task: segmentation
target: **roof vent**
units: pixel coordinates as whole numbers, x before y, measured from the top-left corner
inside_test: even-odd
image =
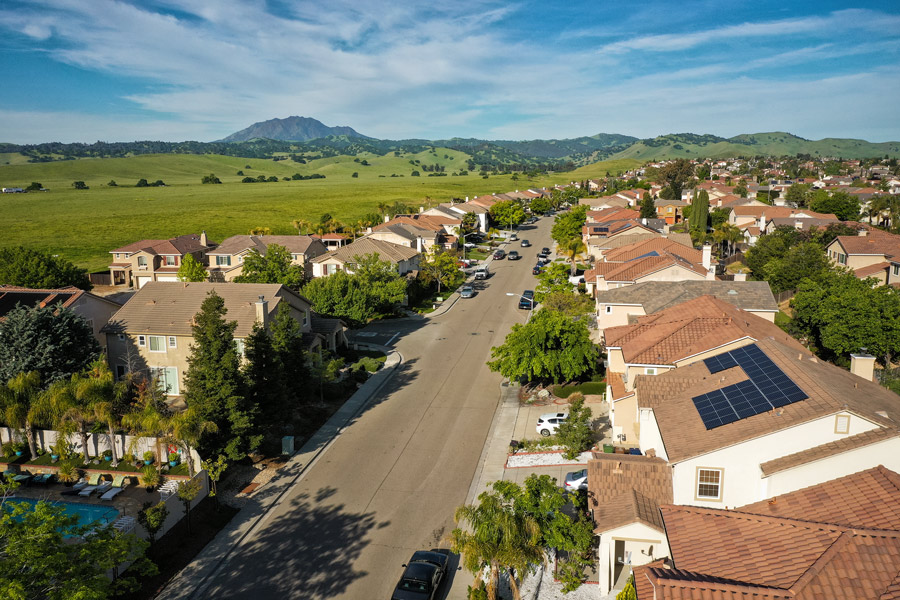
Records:
[[[890,419],[890,417],[886,411],[876,411],[876,413],[875,414],[881,417],[886,419]]]
[[[730,295],[737,295],[738,293],[736,290],[732,289],[727,292]]]

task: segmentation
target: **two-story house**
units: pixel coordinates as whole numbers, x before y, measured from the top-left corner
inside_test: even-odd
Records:
[[[147,283],[153,281],[177,281],[177,273],[185,256],[190,253],[201,264],[206,262],[205,254],[215,246],[207,241],[206,232],[199,235],[184,235],[166,240],[142,240],[111,251],[114,261],[109,267],[113,285],[126,285],[138,290]]]
[[[454,249],[457,245],[457,238],[455,229],[461,226],[462,220],[436,215],[421,214],[399,215],[376,226],[369,228],[366,237],[373,239],[413,248],[420,252],[427,251],[435,246],[445,249]]]
[[[112,370],[118,378],[129,372],[142,372],[159,379],[168,396],[181,396],[193,339],[192,327],[204,301],[212,291],[223,298],[228,320],[238,322],[233,336],[239,353],[243,354],[244,341],[251,333],[255,324],[260,323],[265,326],[272,321],[281,303],[288,303],[290,313],[299,324],[309,351],[316,352],[326,340],[313,333],[311,304],[304,297],[279,284],[189,283],[152,282],[145,285],[112,317],[103,329],[107,339],[108,359]]]
[[[379,259],[392,263],[396,267],[398,274],[403,275],[418,270],[421,252],[417,249],[364,236],[350,244],[317,257],[311,260],[313,277],[323,277],[341,271],[353,272],[357,257],[377,254]]]
[[[650,281],[716,280],[715,270],[712,264],[710,246],[705,246],[701,251],[672,239],[651,236],[628,245],[604,251],[602,262],[596,262],[592,268],[584,273],[585,283],[591,294]]]
[[[861,279],[873,277],[881,284],[892,285],[900,285],[900,236],[872,228],[862,228],[857,236],[838,236],[825,249],[828,256],[835,264],[849,268]]]
[[[308,278],[312,276],[311,259],[325,254],[328,250],[322,240],[310,235],[236,235],[226,239],[215,249],[207,253],[209,262],[208,269],[211,281],[231,281],[242,273],[244,259],[253,250],[264,256],[269,246],[275,244],[284,247],[291,256],[291,264],[302,266]]]

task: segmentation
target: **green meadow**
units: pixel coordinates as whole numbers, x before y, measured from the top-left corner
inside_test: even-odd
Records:
[[[26,187],[33,181],[42,183],[49,191],[1,195],[0,246],[20,245],[46,250],[94,271],[108,266],[110,250],[141,239],[163,239],[204,230],[214,242],[259,227],[270,227],[275,234],[296,233],[290,221],[300,219],[316,222],[324,212],[349,224],[377,210],[378,204],[400,202],[416,206],[435,204],[462,197],[540,187],[614,173],[640,164],[636,159],[599,162],[574,171],[529,179],[521,174],[517,182],[512,176],[448,175],[466,166],[467,154],[442,148],[417,154],[323,158],[302,165],[289,160],[278,161],[209,155],[149,155],[109,159],[89,159],[29,164],[9,154],[0,157],[0,187]],[[324,174],[326,179],[242,184],[238,169],[249,177]],[[417,159],[426,164],[444,164],[448,176],[432,177],[408,161]],[[151,182],[162,179],[167,187],[133,187],[141,177]],[[201,178],[212,172],[224,182],[220,185],[201,185]],[[74,190],[72,181],[84,181],[90,190]],[[412,170],[420,170],[421,177],[411,177]],[[116,188],[106,185],[111,180],[118,182]]]

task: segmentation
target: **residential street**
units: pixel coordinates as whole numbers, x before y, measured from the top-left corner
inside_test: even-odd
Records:
[[[459,299],[448,312],[431,318],[413,318],[379,323],[356,335],[357,341],[391,345],[402,355],[403,363],[390,381],[273,510],[262,527],[246,538],[219,570],[203,597],[228,598],[388,598],[402,570],[401,566],[414,550],[448,546],[446,536],[453,526],[452,511],[466,500],[500,395],[501,377],[485,367],[491,346],[500,344],[514,323],[525,321],[526,311],[517,309],[518,298],[505,295],[535,288],[532,259],[541,246],[552,246],[549,234],[553,219],[547,216],[535,225],[520,229],[519,237],[531,240],[532,248],[520,248],[517,241],[508,246],[524,254],[517,263],[504,260],[491,263],[492,274],[473,299]],[[468,572],[449,573],[463,591],[472,579]]]

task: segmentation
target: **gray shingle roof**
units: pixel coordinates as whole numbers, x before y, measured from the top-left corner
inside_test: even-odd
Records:
[[[649,315],[704,295],[710,295],[744,310],[751,311],[778,311],[778,306],[767,282],[761,281],[703,281],[648,282],[600,292],[596,294],[597,303],[612,304],[643,305],[645,312]]]
[[[226,239],[213,251],[209,251],[209,255],[234,255],[246,250],[255,249],[261,254],[265,255],[267,247],[272,244],[277,244],[287,249],[290,253],[299,254],[305,254],[312,250],[313,257],[323,253],[328,250],[321,241],[306,235],[264,235],[260,236],[250,235],[236,235]]]
[[[321,262],[333,258],[346,262],[352,262],[355,256],[364,256],[378,253],[380,260],[387,260],[394,263],[398,263],[403,260],[409,260],[420,253],[415,249],[375,239],[365,236],[348,245],[342,247],[316,258],[312,262]]]

